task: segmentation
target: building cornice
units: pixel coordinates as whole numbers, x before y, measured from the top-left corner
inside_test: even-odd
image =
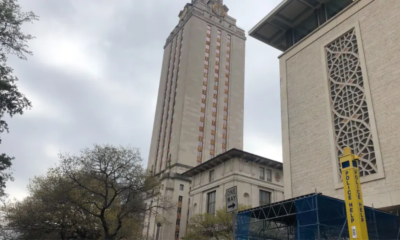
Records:
[[[159,177],[166,172],[175,167],[182,167],[187,169],[188,170],[192,169],[194,167],[192,166],[191,166],[179,163],[175,163],[172,165],[167,167],[167,169],[165,169],[159,172],[154,175],[155,177]]]
[[[178,173],[174,173],[169,172],[161,174],[160,179],[161,181],[165,179],[178,179],[182,181],[185,181],[191,183],[191,181],[190,177],[187,177],[182,175]]]
[[[213,158],[205,162],[204,162],[197,166],[192,168],[184,173],[182,174],[190,177],[213,168],[217,165],[234,158],[238,158],[247,161],[253,162],[267,167],[271,169],[283,170],[283,164],[280,162],[266,158],[247,152],[237,149],[233,148],[220,154]]]
[[[270,189],[275,191],[279,191],[283,192],[283,186],[272,182],[267,182],[258,180],[238,173],[233,173],[221,178],[214,182],[204,185],[197,187],[197,189],[194,185],[193,187],[189,193],[190,195],[195,194],[196,194],[214,189],[226,183],[232,182],[233,180],[245,183],[247,183],[261,187]]]

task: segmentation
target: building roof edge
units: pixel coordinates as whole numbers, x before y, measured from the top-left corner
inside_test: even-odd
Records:
[[[222,153],[211,159],[181,174],[183,175],[191,177],[194,175],[204,171],[206,171],[224,162],[233,158],[238,157],[246,160],[247,161],[253,162],[270,167],[276,169],[283,170],[283,163],[247,152],[234,148],[232,148],[226,152]]]

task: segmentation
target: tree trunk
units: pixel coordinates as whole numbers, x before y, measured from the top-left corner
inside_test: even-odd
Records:
[[[102,224],[104,232],[104,239],[107,240],[114,240],[115,236],[115,234],[113,237],[113,234],[110,234],[108,224],[106,220],[104,214],[105,216],[104,212],[105,214],[105,210],[104,208],[101,212],[100,217]]]

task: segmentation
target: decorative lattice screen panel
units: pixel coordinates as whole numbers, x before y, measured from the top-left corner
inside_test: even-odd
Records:
[[[360,159],[359,165],[361,177],[377,173],[378,171],[373,139],[372,135],[364,85],[362,70],[360,62],[356,31],[352,29],[326,46],[325,48],[327,60],[328,79],[330,92],[330,103],[333,120],[335,140],[335,148],[339,157],[342,153],[342,149],[347,146],[351,148],[355,154],[359,155]]]

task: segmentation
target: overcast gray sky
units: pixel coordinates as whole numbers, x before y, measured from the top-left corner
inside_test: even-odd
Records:
[[[144,159],[147,162],[162,60],[163,48],[166,38],[178,22],[178,13],[189,0],[19,0],[24,11],[33,11],[40,16],[40,20],[22,27],[24,31],[37,37],[28,44],[34,54],[26,61],[11,59],[10,63],[20,80],[18,84],[21,90],[32,102],[34,108],[7,120],[10,128],[10,134],[2,134],[3,143],[0,150],[16,158],[13,164],[15,181],[8,183],[6,192],[13,198],[22,199],[27,193],[26,187],[32,177],[43,174],[58,162],[57,153],[62,152],[79,153],[80,149],[97,144],[129,145],[140,148]],[[280,97],[278,51],[248,36],[246,47],[246,65],[244,150],[266,157],[281,161]],[[230,10],[228,14],[237,19],[238,26],[248,31],[282,0],[224,0]]]

